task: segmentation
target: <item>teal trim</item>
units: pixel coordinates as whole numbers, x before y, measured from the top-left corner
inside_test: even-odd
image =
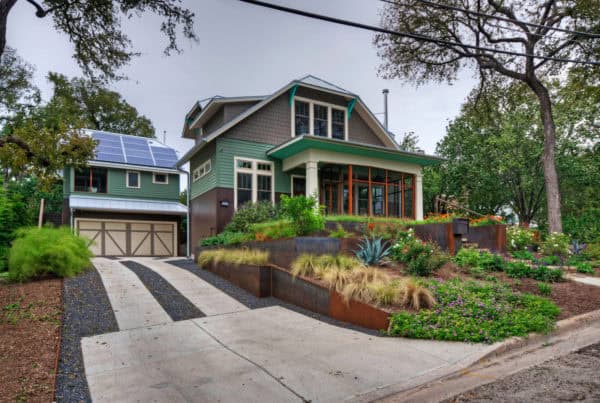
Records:
[[[308,149],[313,149],[331,151],[346,154],[348,154],[348,161],[351,162],[351,155],[357,155],[394,161],[411,163],[423,166],[434,165],[439,163],[444,160],[438,157],[406,152],[387,148],[346,141],[313,136],[301,136],[281,145],[273,148],[267,153],[270,157],[280,160],[282,160]]]
[[[354,98],[348,103],[348,119],[350,119],[353,110],[358,99]]]
[[[293,102],[296,92],[298,88],[298,83],[291,88],[289,102],[290,106],[293,106]]]

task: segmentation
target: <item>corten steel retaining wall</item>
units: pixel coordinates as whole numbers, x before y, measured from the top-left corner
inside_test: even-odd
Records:
[[[314,312],[356,325],[375,330],[386,330],[389,325],[389,313],[372,306],[353,300],[346,304],[339,293],[328,289],[309,279],[295,278],[285,269],[273,266],[234,265],[225,263],[218,263],[203,268],[216,274],[259,297],[265,297],[272,296]]]
[[[507,229],[507,225],[487,225],[489,226],[471,227],[469,228],[469,232],[467,238],[470,242],[477,243],[480,248],[485,248],[500,253],[507,253],[507,239],[506,235]]]

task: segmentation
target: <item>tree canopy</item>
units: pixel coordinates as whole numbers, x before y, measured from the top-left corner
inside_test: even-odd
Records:
[[[122,30],[122,21],[131,19],[150,12],[163,18],[159,29],[167,37],[168,44],[164,50],[167,55],[181,50],[178,41],[178,34],[180,30],[184,38],[197,40],[194,30],[194,13],[181,5],[181,0],[96,0],[92,1],[70,0],[47,0],[41,1],[27,0],[36,16],[41,19],[48,18],[52,19],[55,29],[65,34],[74,47],[74,58],[86,76],[105,81],[122,78],[118,70],[128,64],[132,58],[140,54],[132,50],[132,42]],[[4,54],[6,43],[6,28],[10,13],[17,0],[0,0],[0,56]]]
[[[562,232],[559,180],[556,168],[556,129],[552,107],[552,98],[545,77],[566,72],[570,65],[558,59],[569,59],[578,62],[598,61],[600,53],[600,13],[595,0],[440,0],[435,2],[415,0],[389,0],[382,13],[382,25],[389,30],[411,34],[377,34],[374,42],[383,61],[379,71],[385,78],[400,78],[419,84],[429,81],[451,82],[457,79],[458,73],[463,68],[474,67],[480,79],[480,89],[484,89],[499,76],[511,79],[525,84],[537,98],[544,142],[541,156],[545,183],[548,220],[551,231]]]
[[[61,109],[61,113],[79,117],[83,126],[87,128],[147,137],[155,137],[155,130],[151,122],[147,117],[139,115],[135,107],[126,102],[120,94],[84,78],[73,78],[69,80],[66,76],[55,73],[49,73],[48,80],[54,85],[54,92],[50,103]]]

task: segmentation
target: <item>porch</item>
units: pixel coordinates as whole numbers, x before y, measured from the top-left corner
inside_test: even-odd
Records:
[[[423,219],[422,167],[440,162],[440,158],[386,148],[314,136],[300,136],[274,148],[268,152],[269,157],[281,160],[283,172],[291,173],[292,187],[292,194],[304,194],[308,196],[316,196],[325,209],[327,214],[339,214],[396,217],[402,217],[419,220]]]

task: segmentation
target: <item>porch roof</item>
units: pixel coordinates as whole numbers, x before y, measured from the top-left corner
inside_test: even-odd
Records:
[[[444,160],[441,157],[392,149],[390,148],[343,140],[322,137],[310,135],[302,135],[294,138],[269,150],[266,154],[273,158],[282,160],[309,149],[314,149],[361,156],[417,164],[423,166],[434,165]]]

